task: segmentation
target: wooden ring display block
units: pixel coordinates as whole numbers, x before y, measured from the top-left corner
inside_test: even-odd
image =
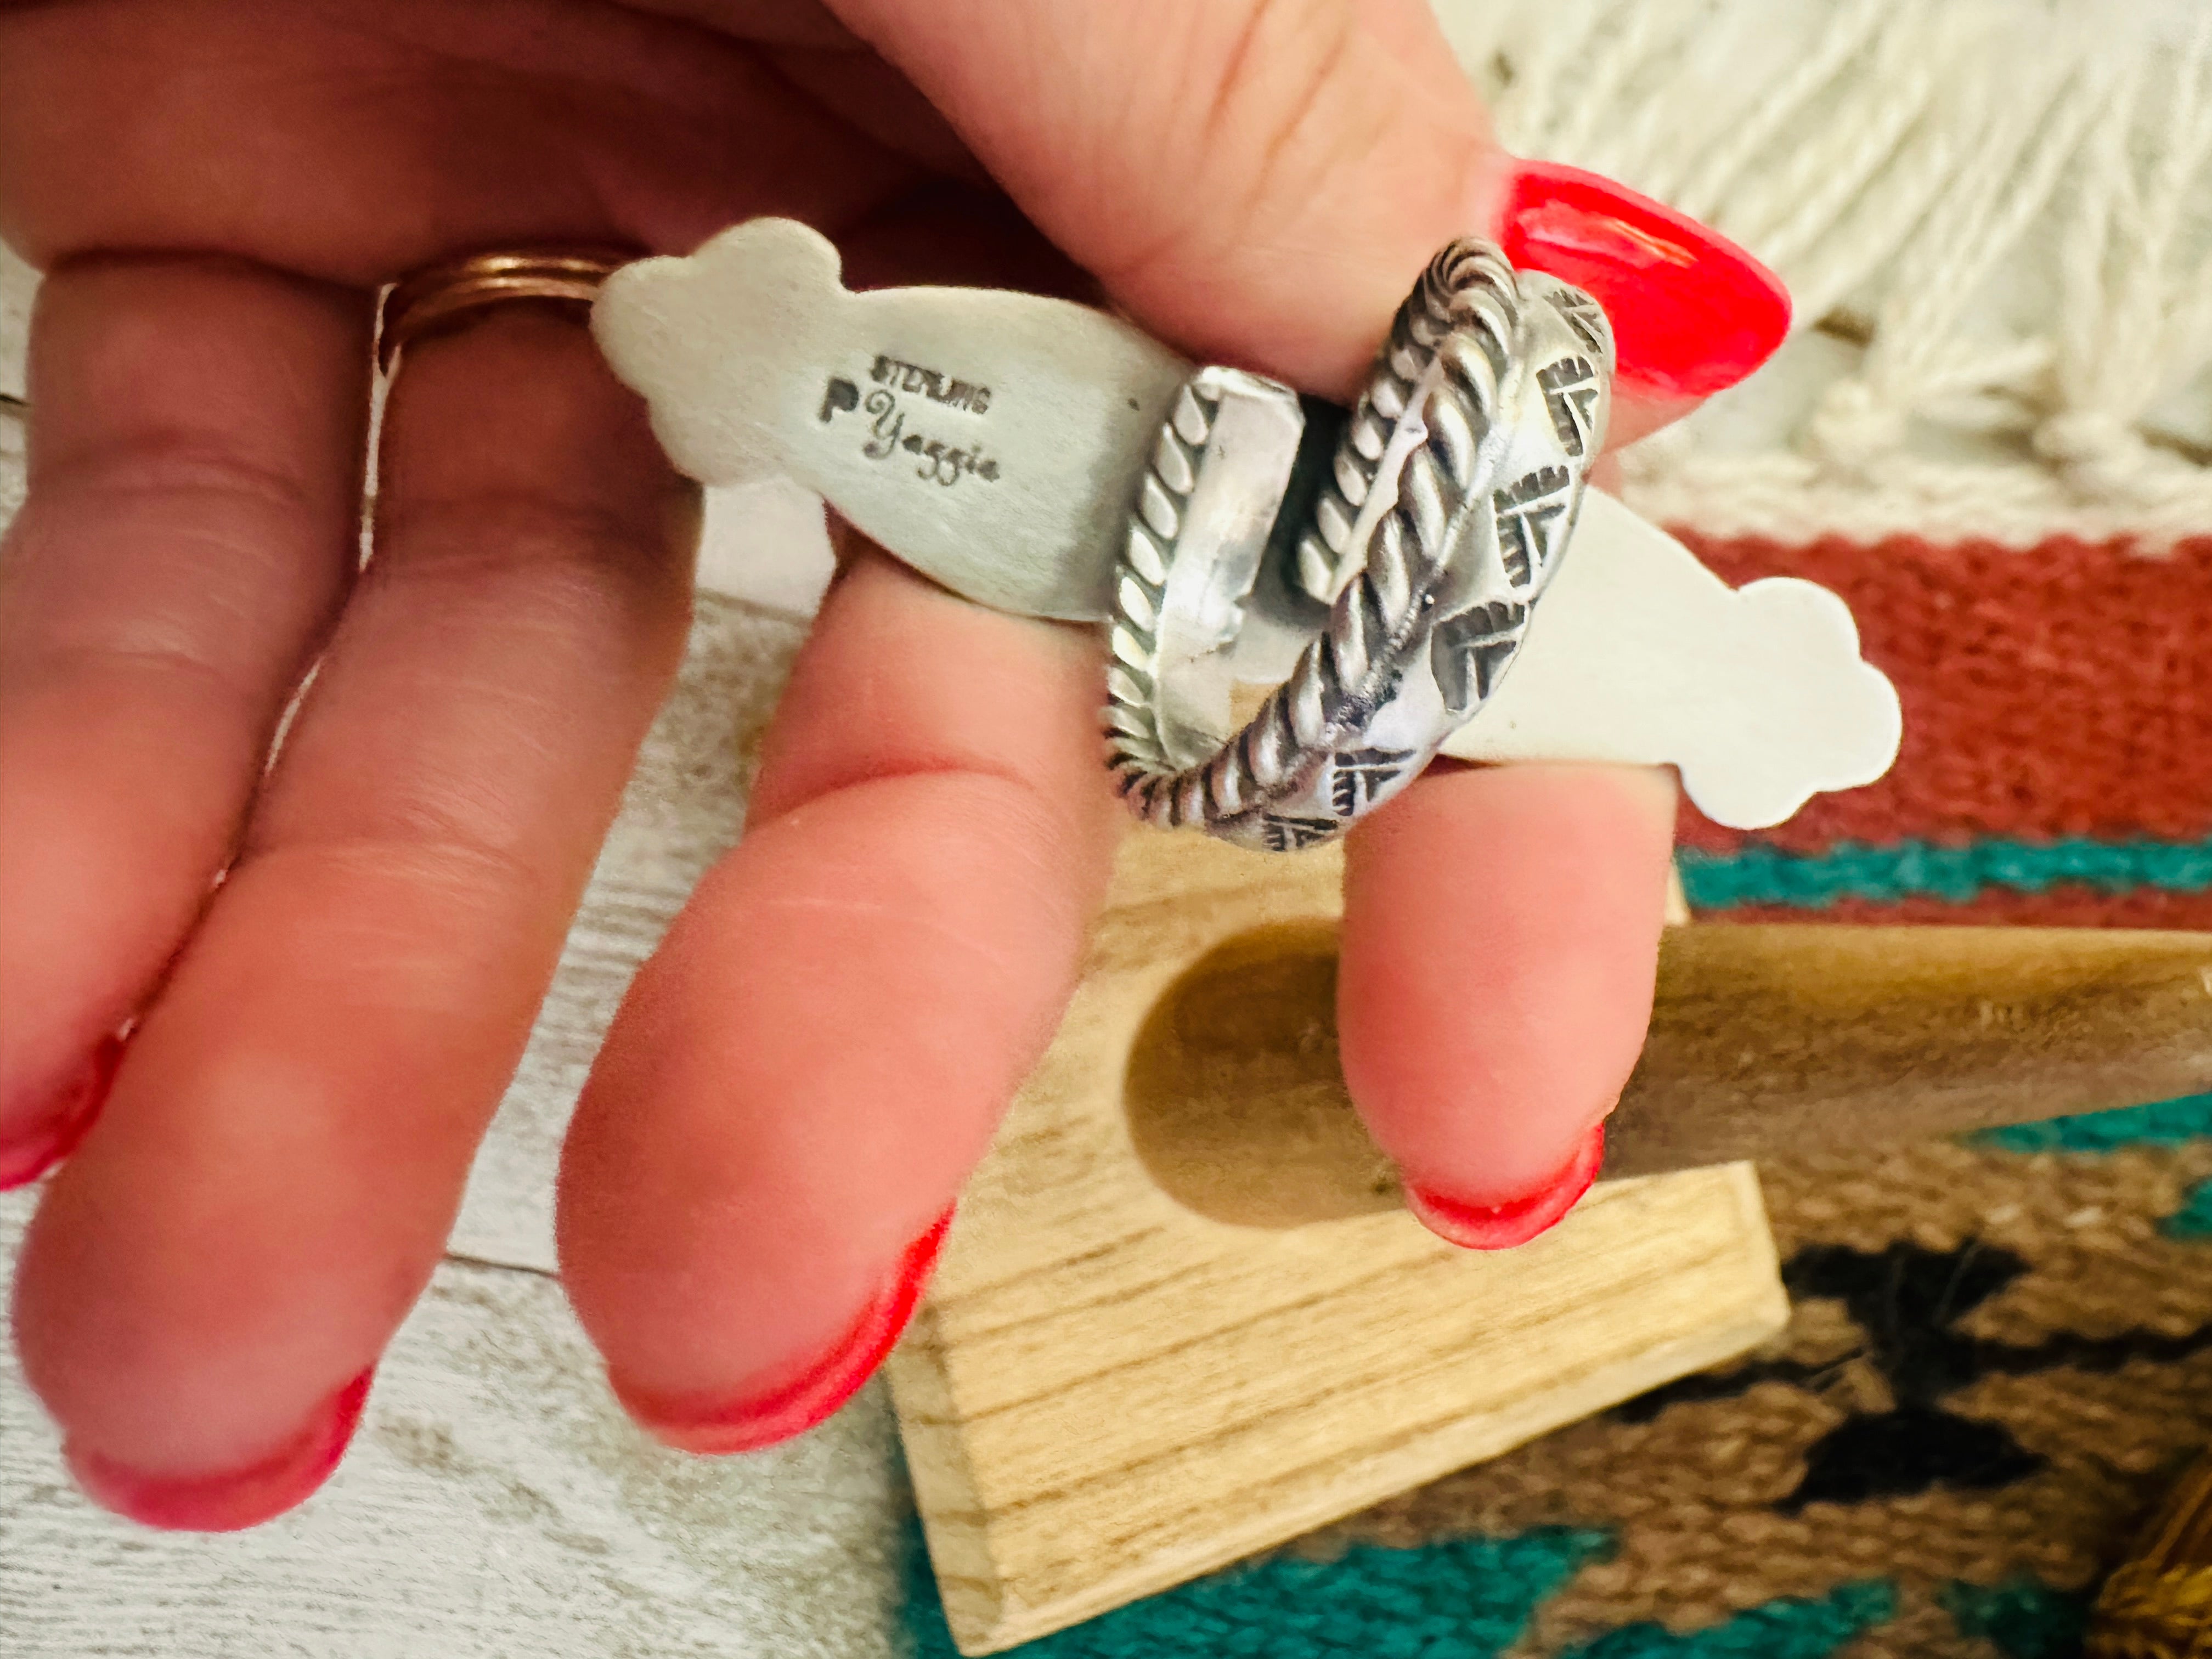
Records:
[[[1251,854],[1202,837],[1141,833],[1127,840],[1069,1013],[964,1197],[932,1290],[888,1369],[913,1479],[951,1629],[963,1653],[991,1653],[1170,1586],[1747,1349],[1782,1328],[1789,1311],[1754,1176],[1745,1164],[1602,1185],[1559,1227],[1520,1250],[1486,1255],[1455,1249],[1396,1208],[1272,1226],[1215,1220],[1168,1194],[1132,1144],[1126,1081],[1149,1019],[1192,964],[1251,930],[1327,921],[1340,912],[1341,854],[1333,848],[1291,856]],[[1318,1018],[1311,1038],[1334,1052],[1334,1032]],[[1367,1206],[1392,1205],[1382,1171]]]

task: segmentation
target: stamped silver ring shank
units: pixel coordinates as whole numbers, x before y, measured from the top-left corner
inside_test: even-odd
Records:
[[[1539,273],[1516,273],[1491,244],[1466,238],[1438,252],[1403,306],[1303,526],[1269,527],[1287,482],[1297,429],[1295,399],[1274,383],[1214,368],[1190,377],[1161,430],[1117,570],[1106,717],[1109,764],[1134,811],[1161,827],[1194,825],[1249,848],[1290,851],[1330,839],[1405,787],[1492,693],[1510,665],[1570,537],[1589,468],[1604,442],[1613,363],[1613,338],[1601,309],[1583,292]],[[1303,603],[1310,630],[1286,676],[1239,729],[1227,713],[1240,641],[1255,611],[1292,621]],[[1261,568],[1271,538],[1284,568]]]

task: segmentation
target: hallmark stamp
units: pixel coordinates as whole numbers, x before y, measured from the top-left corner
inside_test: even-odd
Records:
[[[920,393],[934,401],[981,416],[988,411],[991,388],[947,375],[936,369],[906,362],[879,354],[875,358],[870,375],[877,384],[910,394]]]
[[[855,380],[834,375],[827,382],[817,419],[828,425],[842,413],[854,412],[863,416],[861,455],[881,462],[902,454],[915,458],[915,477],[949,488],[970,477],[989,484],[1000,476],[1000,463],[977,443],[958,444],[908,428],[908,406],[891,387],[913,386],[932,401],[979,414],[988,407],[989,390],[878,356],[874,378],[882,382],[863,396]]]
[[[804,224],[764,218],[732,228],[688,257],[641,259],[615,272],[594,307],[593,329],[618,375],[649,398],[655,433],[683,471],[713,484],[786,475],[821,495],[860,531],[956,592],[999,609],[1070,620],[1102,621],[1113,609],[1111,560],[1100,557],[1099,526],[1121,522],[1144,474],[1149,434],[1167,412],[1189,365],[1122,320],[1067,301],[1009,291],[933,288],[844,289],[835,246]]]

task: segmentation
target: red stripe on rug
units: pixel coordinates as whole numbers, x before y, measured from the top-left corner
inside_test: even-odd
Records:
[[[1936,545],[1906,538],[1863,546],[1832,538],[1798,546],[1758,539],[1725,539],[1683,534],[1700,558],[1733,585],[1780,574],[1805,577],[1841,593],[1857,617],[1866,654],[1896,682],[1905,711],[1905,739],[1897,766],[1875,786],[1815,798],[1790,823],[1751,836],[1720,828],[1686,808],[1685,842],[1724,852],[1751,840],[1796,851],[1822,850],[1837,842],[2063,835],[2194,840],[2212,833],[2212,537],[2194,538],[2167,556],[2145,557],[2120,546],[2057,540],[2026,551],[1984,544]]]
[[[1890,902],[1847,897],[1821,908],[1756,905],[1698,912],[1699,920],[1717,922],[1839,923],[1862,925],[2009,925],[2212,931],[2212,892],[2181,893],[2147,888],[2116,894],[2068,884],[2034,893],[1992,889],[1961,903],[1920,895]]]

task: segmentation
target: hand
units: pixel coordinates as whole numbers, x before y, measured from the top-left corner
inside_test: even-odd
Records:
[[[81,1482],[108,1505],[166,1525],[246,1525],[299,1501],[343,1450],[366,1376],[439,1258],[473,1150],[515,1063],[601,836],[684,641],[696,505],[573,320],[516,306],[410,350],[385,415],[372,562],[356,565],[374,288],[451,253],[565,240],[679,251],[750,215],[805,217],[842,242],[852,281],[975,281],[1104,293],[1182,349],[1348,397],[1412,275],[1452,234],[1487,228],[1608,302],[1624,348],[1617,435],[1643,431],[1752,367],[1780,331],[1769,280],[1723,243],[1501,154],[1420,1],[665,0],[652,9],[567,0],[87,0],[0,14],[0,231],[49,272],[33,328],[31,495],[7,539],[0,634],[0,1178],[29,1179],[98,1118],[46,1194],[18,1272],[16,1340]],[[1097,758],[1097,647],[1090,634],[981,611],[864,550],[835,585],[771,733],[744,843],[708,876],[631,991],[576,1114],[560,1185],[563,1277],[625,1402],[663,1438],[707,1450],[757,1445],[819,1419],[860,1382],[897,1332],[942,1216],[1059,1018],[1121,821]],[[1343,950],[1342,1050],[1355,1098],[1443,1232],[1507,1243],[1557,1218],[1592,1170],[1592,1132],[1628,1075],[1648,1013],[1674,800],[1661,774],[1533,765],[1429,776],[1352,839]],[[265,777],[277,723],[310,664],[315,677]]]

